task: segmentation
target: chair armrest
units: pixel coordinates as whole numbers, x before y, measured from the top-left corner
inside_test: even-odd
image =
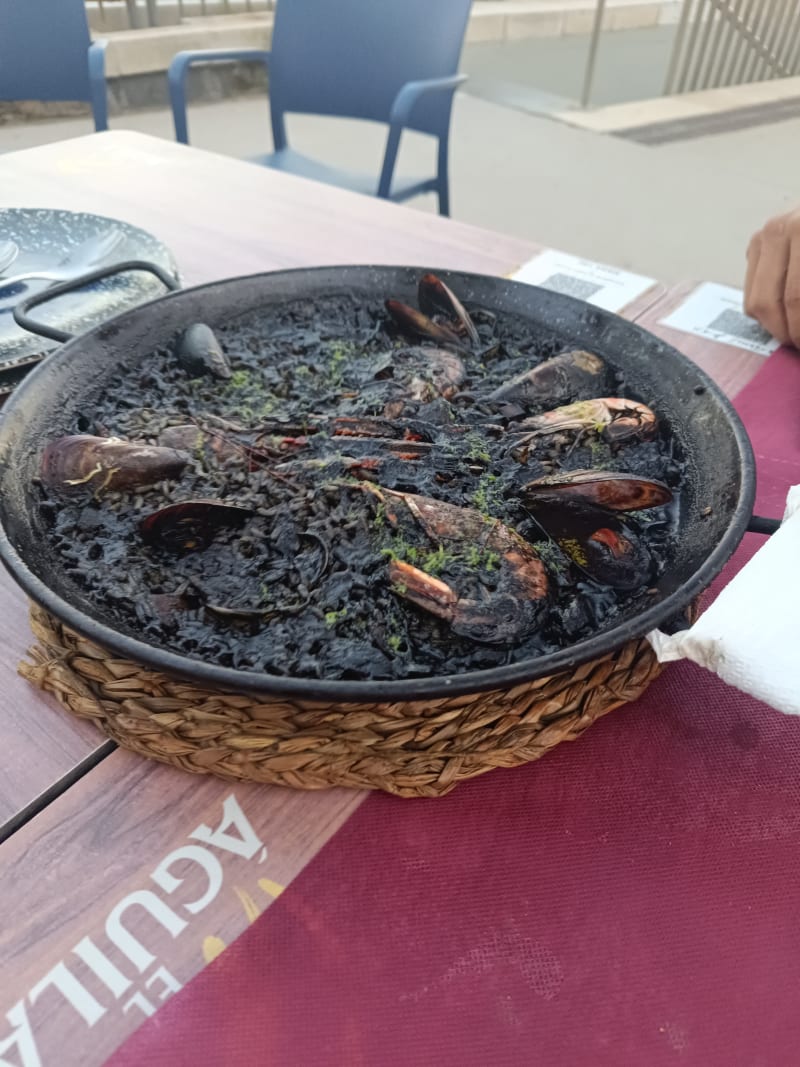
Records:
[[[465,82],[468,76],[463,73],[435,79],[412,81],[402,86],[394,100],[391,110],[389,130],[379,182],[377,196],[388,199],[390,193],[392,180],[403,127],[407,124],[416,103],[424,95],[434,92],[454,92],[457,87]]]
[[[433,92],[452,91],[469,79],[466,74],[457,74],[447,77],[407,82],[399,91],[393,103],[390,115],[390,124],[395,125],[405,126],[410,118],[414,106],[423,95]]]
[[[181,143],[188,144],[188,123],[186,110],[185,89],[186,77],[189,67],[195,64],[236,60],[262,63],[268,70],[271,52],[254,49],[225,49],[223,50],[200,50],[179,52],[173,58],[167,72],[169,91],[174,120],[176,140]]]
[[[105,40],[99,40],[91,44],[88,50],[88,68],[90,87],[91,101],[96,131],[101,132],[108,129],[108,111],[107,90],[105,68],[105,53],[109,42]]]

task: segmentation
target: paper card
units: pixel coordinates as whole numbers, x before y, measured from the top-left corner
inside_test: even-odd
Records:
[[[779,347],[779,342],[774,339],[754,320],[743,314],[743,292],[735,288],[714,283],[703,283],[677,308],[661,321],[663,325],[728,345],[766,356]]]
[[[654,279],[554,250],[546,250],[524,264],[511,276],[513,280],[524,282],[581,299],[593,305],[612,312],[619,311],[656,284]]]

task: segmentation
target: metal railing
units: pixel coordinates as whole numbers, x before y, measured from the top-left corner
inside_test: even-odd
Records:
[[[800,4],[795,0],[684,0],[683,6],[665,84],[665,95],[792,76],[800,73]]]
[[[663,93],[668,95],[792,76],[800,74],[800,0],[683,0],[674,43],[672,47]],[[597,0],[585,67],[581,103],[584,108],[589,106],[606,11],[606,0]]]

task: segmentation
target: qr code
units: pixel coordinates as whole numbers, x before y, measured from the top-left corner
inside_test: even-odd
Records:
[[[769,334],[756,322],[735,309],[725,309],[713,321],[708,324],[708,329],[722,333],[746,342],[759,345],[768,345],[771,339]]]
[[[604,287],[598,284],[561,273],[555,273],[542,282],[541,286],[549,290],[587,301]]]

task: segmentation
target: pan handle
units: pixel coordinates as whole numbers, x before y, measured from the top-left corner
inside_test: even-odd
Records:
[[[776,532],[781,526],[781,520],[764,517],[753,514],[748,522],[747,531],[760,534],[770,535]]]
[[[110,265],[76,277],[48,288],[23,300],[14,308],[13,315],[15,322],[26,331],[61,342],[67,342],[73,338],[73,334],[33,319],[28,315],[32,309],[56,297],[73,291],[91,283],[128,271],[146,271],[155,275],[171,292],[180,288],[179,282],[172,275],[156,264],[143,260],[130,260]]]

